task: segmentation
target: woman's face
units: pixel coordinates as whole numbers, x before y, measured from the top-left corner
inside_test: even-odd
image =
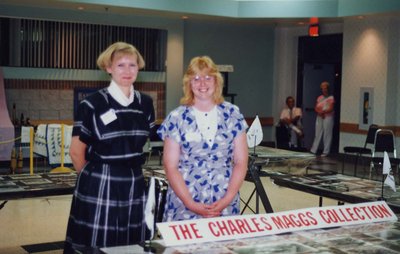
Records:
[[[137,61],[137,55],[132,55],[119,54],[115,55],[113,60],[111,66],[107,67],[107,71],[110,75],[111,73],[112,78],[118,85],[123,86],[131,86],[135,81],[137,77],[139,71],[139,67]]]
[[[193,92],[195,100],[212,100],[215,89],[216,84],[215,77],[208,74],[208,71],[202,71],[195,74],[191,79],[190,83],[192,92]]]

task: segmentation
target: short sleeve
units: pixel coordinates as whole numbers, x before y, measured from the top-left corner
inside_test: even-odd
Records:
[[[245,132],[247,132],[246,131],[248,127],[247,123],[244,117],[237,106],[232,104],[231,103],[227,109],[228,109],[228,113],[223,114],[228,118],[224,119],[229,123],[229,128],[232,132],[235,138],[238,134]],[[228,115],[229,117],[226,116]]]
[[[149,129],[152,129],[155,125],[155,112],[153,102],[153,100],[149,95],[142,93],[141,92],[141,96],[143,101],[143,111],[149,124]]]
[[[165,140],[165,138],[171,138],[179,144],[180,142],[181,144],[181,138],[179,128],[180,126],[179,121],[181,114],[178,112],[180,112],[179,108],[171,112],[160,126],[157,131],[157,133],[162,140]]]
[[[82,100],[78,107],[76,118],[74,121],[73,131],[72,132],[72,136],[79,136],[79,139],[86,144],[88,144],[92,142],[93,138],[93,134],[92,132],[93,128],[94,110],[93,106],[89,101],[85,100]]]

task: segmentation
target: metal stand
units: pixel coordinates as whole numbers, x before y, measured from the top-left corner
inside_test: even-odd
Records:
[[[0,209],[2,209],[8,201],[8,200],[4,201],[0,204]]]
[[[260,161],[256,161],[254,157],[249,157],[250,163],[249,161],[249,166],[248,171],[250,175],[252,182],[254,182],[255,186],[255,187],[249,198],[245,204],[245,206],[242,211],[242,215],[247,206],[253,213],[259,213],[259,201],[260,199],[262,203],[266,212],[269,213],[273,213],[273,210],[268,197],[262,184],[259,174],[260,168],[268,162],[267,160]],[[254,194],[256,194],[256,207],[255,211],[251,209],[248,205]]]

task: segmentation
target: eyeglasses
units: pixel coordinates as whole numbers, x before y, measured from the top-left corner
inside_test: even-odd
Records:
[[[197,75],[193,77],[191,81],[193,85],[199,85],[202,81],[207,84],[209,84],[213,82],[214,81],[214,77],[212,76],[207,75],[202,77],[198,75]]]

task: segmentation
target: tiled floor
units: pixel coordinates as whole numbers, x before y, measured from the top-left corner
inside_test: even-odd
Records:
[[[66,227],[71,201],[71,195],[66,195],[62,196],[57,196],[16,200],[9,200],[0,211],[0,253],[7,253],[11,254],[24,253],[63,253],[60,249],[65,236]],[[262,182],[274,211],[274,212],[318,206],[319,196],[312,195],[278,186],[273,184],[268,177],[261,177]],[[334,156],[330,157],[319,157],[312,162],[309,166],[310,170],[333,171],[342,172],[342,164],[341,159]],[[254,184],[250,182],[245,182],[241,190],[241,196],[243,200],[247,201],[251,193],[254,188]],[[344,163],[344,172],[353,175],[353,165],[351,161]],[[336,205],[337,201],[328,199],[324,199],[324,206],[331,205]],[[255,207],[255,198],[250,200],[250,207]],[[149,162],[151,164],[158,165],[158,158]],[[360,166],[360,174],[363,173],[362,166]],[[264,213],[262,205],[259,212]],[[249,209],[244,213],[252,213]]]

